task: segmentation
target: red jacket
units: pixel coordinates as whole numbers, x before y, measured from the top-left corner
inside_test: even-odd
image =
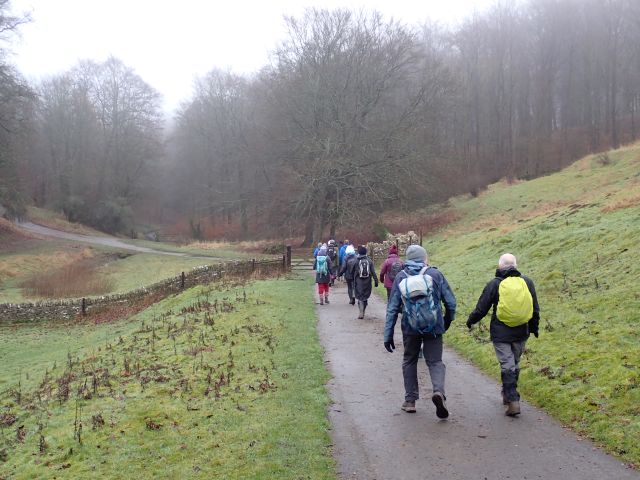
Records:
[[[393,280],[387,275],[390,271],[392,266],[396,261],[400,261],[400,263],[403,263],[398,255],[391,253],[388,257],[384,262],[381,268],[380,273],[380,280],[383,281],[385,288],[391,288],[393,285]]]

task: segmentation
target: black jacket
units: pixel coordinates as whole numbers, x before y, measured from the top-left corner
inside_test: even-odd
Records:
[[[350,277],[354,279],[354,295],[357,300],[362,301],[366,301],[370,297],[372,290],[372,279],[376,286],[378,286],[378,279],[375,270],[374,262],[366,255],[358,255],[357,259],[358,260],[347,266],[346,278]],[[369,263],[370,276],[366,278],[359,278],[359,263],[361,260]]]
[[[496,270],[496,277],[487,283],[479,299],[475,308],[467,320],[467,327],[479,322],[488,313],[490,308],[493,307],[490,328],[490,334],[492,342],[497,343],[506,342],[504,343],[526,340],[532,332],[537,337],[539,326],[539,307],[533,281],[520,273],[517,269],[513,268],[505,270]],[[511,276],[521,276],[525,281],[533,298],[533,312],[531,320],[527,323],[516,327],[510,327],[498,320],[496,313],[497,306],[499,299],[499,287],[501,280]]]
[[[357,264],[358,260],[358,256],[354,254],[346,257],[343,261],[338,276],[344,276],[347,281],[353,281],[354,264]]]

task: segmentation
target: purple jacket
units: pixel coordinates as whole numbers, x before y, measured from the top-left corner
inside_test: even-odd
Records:
[[[389,273],[393,264],[399,260],[402,265],[403,263],[400,257],[396,254],[390,254],[383,264],[380,271],[380,280],[382,280],[385,288],[391,288],[393,285],[394,279],[390,278]]]

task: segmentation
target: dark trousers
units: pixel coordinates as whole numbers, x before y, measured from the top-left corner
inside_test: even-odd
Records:
[[[417,374],[417,365],[419,353],[422,345],[425,360],[430,374],[432,384],[433,392],[439,392],[445,395],[445,390],[444,390],[446,367],[442,361],[443,345],[443,341],[442,336],[433,337],[432,335],[403,335],[404,351],[402,366],[405,390],[405,401],[416,401],[419,397],[419,388]]]
[[[350,301],[354,301],[355,300],[354,293],[354,283],[355,283],[353,279],[349,280],[347,280],[348,294]]]
[[[387,301],[389,301],[391,289],[391,287],[385,287],[385,288],[387,292]]]

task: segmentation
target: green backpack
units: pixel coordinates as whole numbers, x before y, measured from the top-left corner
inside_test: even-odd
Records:
[[[533,312],[533,300],[525,280],[520,277],[512,276],[502,280],[499,286],[499,299],[496,312],[498,320],[510,327],[515,327],[520,326],[526,323],[532,318]]]

